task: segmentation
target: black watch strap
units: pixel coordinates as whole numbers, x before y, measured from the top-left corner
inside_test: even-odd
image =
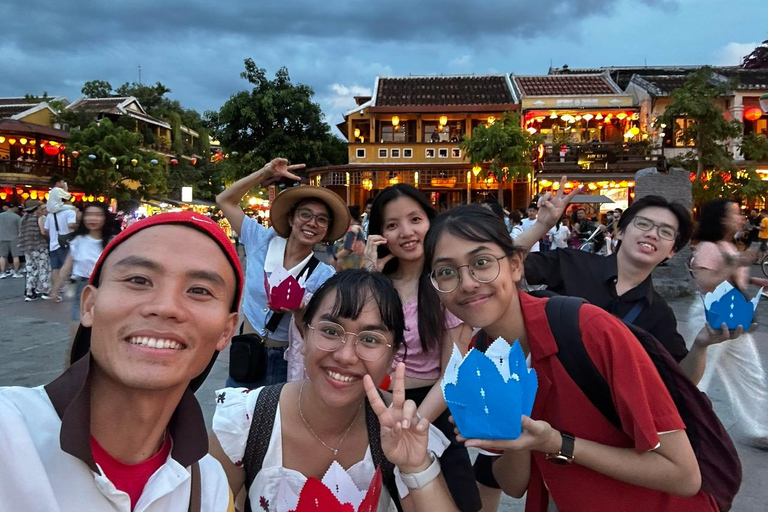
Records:
[[[575,436],[567,431],[562,431],[560,432],[562,441],[561,447],[559,452],[555,454],[546,454],[546,460],[558,464],[563,465],[572,463],[574,458]]]

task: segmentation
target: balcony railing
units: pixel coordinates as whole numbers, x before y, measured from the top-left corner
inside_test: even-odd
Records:
[[[48,163],[21,161],[0,161],[0,173],[26,174],[31,176],[42,177],[50,177],[54,175],[59,175],[67,179],[74,178],[76,171],[72,168],[64,168]]]

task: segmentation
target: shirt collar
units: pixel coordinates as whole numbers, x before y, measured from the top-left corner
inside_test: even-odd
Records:
[[[63,451],[83,461],[94,473],[101,474],[93,458],[90,445],[90,382],[91,358],[89,353],[76,362],[54,381],[45,386],[46,392],[62,422],[60,433],[60,446]],[[184,467],[188,467],[203,458],[208,453],[208,440],[203,414],[193,392],[187,387],[168,425],[168,431],[173,441],[171,457]]]
[[[269,243],[264,265],[264,271],[271,273],[283,267],[287,239],[278,236],[274,236]],[[299,274],[312,257],[313,254],[311,250],[308,256],[291,269],[286,269],[294,278],[298,278]]]
[[[650,306],[653,304],[655,291],[652,280],[652,276],[650,273],[647,278],[637,286],[623,295],[629,301],[636,301],[644,298]],[[618,276],[617,253],[614,253],[604,258],[602,269],[602,282],[612,285],[613,292],[615,295],[615,284]]]
[[[539,361],[559,352],[548,322],[545,308],[548,299],[535,298],[524,292],[520,292],[519,297],[521,310],[523,317],[531,357],[533,361]]]

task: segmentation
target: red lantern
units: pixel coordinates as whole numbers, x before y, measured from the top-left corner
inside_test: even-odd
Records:
[[[44,153],[47,155],[51,156],[55,156],[59,154],[59,148],[56,146],[45,145],[44,149]]]
[[[190,161],[193,166],[196,165],[197,161],[197,158],[192,158]]]
[[[79,152],[77,151],[72,151],[72,153],[71,154],[73,158],[77,158],[79,156]]]
[[[170,164],[175,166],[176,165],[178,164],[178,160],[176,159],[171,159],[170,162]]]
[[[755,121],[761,118],[763,114],[761,109],[756,107],[752,107],[747,109],[744,113],[744,118],[750,121]]]

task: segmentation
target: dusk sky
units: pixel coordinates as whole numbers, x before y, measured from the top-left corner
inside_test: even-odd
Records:
[[[138,65],[145,85],[160,81],[172,90],[170,97],[197,111],[216,110],[234,93],[250,85],[239,77],[244,59],[250,57],[271,76],[282,66],[288,67],[292,81],[311,85],[330,125],[341,121],[343,112],[354,106],[353,95],[371,94],[376,76],[510,73],[545,74],[550,66],[591,67],[633,65],[735,65],[760,42],[768,38],[768,8],[765,0],[497,0],[471,2],[466,0],[363,2],[288,0],[264,2],[180,0],[80,0],[76,2],[32,0],[4,2],[0,10],[4,35],[0,40],[0,96],[20,96],[28,93],[66,96],[71,102],[78,98],[84,81],[101,78],[116,87],[127,81],[138,81]]]

